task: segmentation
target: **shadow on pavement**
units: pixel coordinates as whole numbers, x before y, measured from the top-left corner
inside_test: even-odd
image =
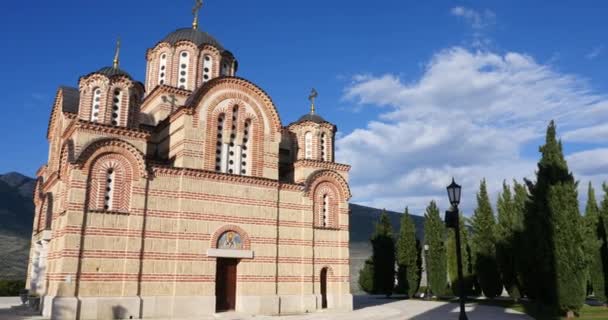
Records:
[[[479,319],[506,320],[515,320],[528,319],[532,320],[534,319],[522,313],[507,313],[508,309],[499,307],[474,304],[468,304],[466,307],[466,312],[468,319],[472,320]],[[436,307],[410,318],[410,319],[414,320],[457,319],[459,318],[459,303],[447,303]]]
[[[394,295],[388,298],[384,295],[368,295],[365,294],[361,295],[353,295],[353,309],[358,310],[363,308],[382,305],[399,301],[406,300],[406,297],[403,295]]]

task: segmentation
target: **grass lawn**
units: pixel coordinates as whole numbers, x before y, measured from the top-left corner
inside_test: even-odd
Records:
[[[545,310],[541,310],[539,309],[529,302],[523,301],[517,303],[507,300],[473,300],[480,304],[490,305],[513,309],[525,313],[538,320],[557,320],[566,319],[566,317],[553,316]],[[585,305],[580,311],[579,317],[575,318],[582,320],[608,320],[608,307],[602,306],[595,306]]]

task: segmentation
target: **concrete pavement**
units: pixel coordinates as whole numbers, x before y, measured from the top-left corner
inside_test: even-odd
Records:
[[[253,316],[240,314],[232,312],[216,314],[200,320],[306,320],[401,320],[405,319],[420,320],[443,320],[458,319],[458,304],[434,301],[387,299],[380,296],[359,295],[354,297],[355,310],[351,312],[339,312],[325,311],[301,315],[283,316]],[[484,305],[472,304],[467,304],[467,315],[470,320],[482,319],[503,320],[533,319],[526,315],[513,310]],[[26,308],[22,306],[19,297],[0,297],[0,320],[43,320],[44,318],[34,315]]]

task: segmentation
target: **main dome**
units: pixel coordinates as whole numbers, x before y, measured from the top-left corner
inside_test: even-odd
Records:
[[[225,50],[221,44],[213,37],[207,33],[197,29],[189,28],[181,28],[172,32],[165,37],[161,42],[166,42],[175,45],[179,41],[185,40],[193,42],[195,45],[200,46],[204,44],[208,44],[213,46],[221,52]]]

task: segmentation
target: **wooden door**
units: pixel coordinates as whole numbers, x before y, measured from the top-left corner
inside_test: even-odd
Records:
[[[237,267],[238,259],[217,258],[216,277],[216,310],[217,312],[221,311],[234,310],[236,303],[236,283]]]
[[[320,284],[321,288],[322,304],[322,309],[328,308],[327,307],[327,268],[323,268],[321,271]]]

